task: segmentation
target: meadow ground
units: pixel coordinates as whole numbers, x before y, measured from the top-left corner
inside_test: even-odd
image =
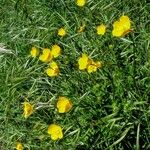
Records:
[[[16,148],[16,142],[22,142],[24,149],[35,150],[99,150],[103,149],[120,150],[139,150],[141,149],[146,150],[150,149],[150,50],[150,3],[146,0],[89,0],[83,8],[78,7],[73,0],[36,0],[32,1],[28,0],[0,0],[0,37],[1,49],[4,48],[0,53],[0,144],[1,150],[11,150]],[[61,75],[53,78],[48,77],[44,71],[48,64],[40,62],[37,58],[30,58],[30,50],[33,45],[40,49],[50,47],[55,43],[59,44],[62,49],[62,53],[56,61],[59,63]],[[132,31],[123,38],[117,38],[112,36],[112,25],[121,15],[127,15],[132,21]],[[77,61],[82,53],[86,53],[96,60],[103,62],[103,67],[90,74],[85,71],[79,71]],[[72,109],[68,113],[62,114],[57,113],[56,102],[59,96],[66,96],[72,101],[73,105]],[[61,140],[53,141],[47,133],[48,124],[55,123],[62,127],[64,136]],[[38,109],[26,120],[23,116],[23,102],[26,100],[35,105],[41,104],[42,107]],[[107,24],[107,32],[102,36],[96,35],[96,26],[101,23]],[[61,27],[65,27],[67,31],[67,35],[61,39],[57,34],[57,30]],[[86,27],[84,33],[77,33],[77,29],[84,22]],[[11,49],[11,53],[4,50]]]

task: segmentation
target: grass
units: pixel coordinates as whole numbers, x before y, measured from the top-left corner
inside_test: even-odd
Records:
[[[7,46],[3,49],[9,49],[12,53],[4,52],[0,52],[0,144],[1,150],[14,149],[17,141],[23,142],[25,149],[36,150],[89,150],[107,149],[114,150],[125,150],[129,149],[138,150],[142,149],[146,150],[150,149],[150,108],[149,104],[150,90],[150,41],[149,12],[150,4],[145,0],[140,1],[138,0],[107,0],[103,1],[95,0],[89,0],[85,7],[80,9],[75,4],[73,0],[50,0],[52,1],[44,0],[43,1],[37,0],[32,1],[26,0],[2,0],[0,7],[0,42]],[[50,47],[53,43],[57,43],[62,47],[63,51],[62,55],[57,60],[61,68],[61,75],[55,78],[50,78],[45,75],[44,70],[47,66],[37,60],[39,59],[33,59],[28,55],[32,46],[36,46],[40,48]],[[134,31],[122,39],[111,37],[112,23],[124,14],[131,18]],[[104,64],[103,68],[92,74],[78,71],[77,60],[83,51],[96,60],[101,60]],[[73,103],[73,109],[68,113],[62,115],[58,114],[55,106],[57,97],[61,95],[69,97]],[[37,110],[26,121],[22,115],[23,110],[22,104],[26,98],[34,104],[43,103],[48,103],[42,108]],[[64,137],[61,141],[52,141],[47,133],[47,126],[52,123],[57,123],[63,127]],[[108,27],[108,32],[103,36],[97,36],[95,28],[100,23],[105,23]],[[68,34],[65,38],[59,38],[56,33],[57,29],[62,26],[66,27]],[[75,32],[83,21],[86,25],[86,31],[80,35]]]

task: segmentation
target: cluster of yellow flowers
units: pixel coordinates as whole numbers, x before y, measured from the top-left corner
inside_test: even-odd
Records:
[[[35,57],[39,56],[39,60],[45,63],[49,63],[49,67],[45,70],[46,74],[50,77],[53,77],[59,75],[60,71],[58,65],[54,59],[61,55],[61,47],[57,44],[56,44],[51,47],[51,49],[47,48],[43,49],[41,55],[39,49],[33,46],[30,52],[31,56],[35,58]],[[121,37],[132,31],[131,26],[131,22],[128,16],[121,16],[118,21],[114,21],[113,26],[112,35],[116,37]],[[102,62],[100,61],[95,61],[88,56],[87,54],[83,53],[78,59],[78,64],[79,70],[85,70],[89,73],[92,73],[97,71],[97,69],[102,67]],[[70,99],[66,98],[68,97],[60,96],[57,101],[57,105],[56,105],[58,113],[67,113],[71,109],[73,105]],[[63,137],[63,131],[62,127],[58,125],[53,123],[48,126],[48,133],[51,137],[52,140],[56,140],[64,138]],[[36,110],[34,105],[33,105],[29,102],[26,101],[23,103],[24,109],[23,117],[27,119]],[[106,27],[104,24],[100,24],[96,29],[98,35],[104,35],[106,31]],[[60,29],[59,27],[58,32],[57,31],[58,36],[63,37],[67,35],[67,32],[65,28],[61,27]],[[76,4],[80,7],[82,7],[86,4],[86,0],[76,0]],[[23,150],[23,147],[22,143],[18,142],[16,148],[18,150]],[[78,30],[77,32],[80,33],[84,31],[85,29],[85,24],[83,24]]]
[[[43,62],[50,62],[53,58],[57,58],[61,53],[61,47],[60,49],[59,45],[55,44],[56,45],[53,45],[51,50],[48,48],[44,48],[41,55],[40,54],[39,60]],[[37,57],[39,55],[39,51],[36,47],[32,47],[31,52],[30,53],[32,57]]]
[[[80,71],[81,70],[86,70],[87,68],[87,72],[90,73],[97,71],[98,68],[101,67],[102,67],[102,63],[98,61],[99,62],[95,62],[91,59],[85,54],[82,54],[82,58],[81,56],[78,61]]]
[[[128,16],[121,16],[119,20],[114,22],[113,24],[113,28],[112,35],[117,37],[121,37],[132,31],[131,26],[131,22]],[[104,35],[106,31],[106,26],[104,24],[100,24],[102,25],[97,26],[97,34],[100,35]],[[86,4],[87,0],[76,0],[76,4],[80,7],[82,7]],[[82,32],[83,31],[82,27],[81,30],[78,30]]]
[[[67,97],[61,96],[60,96],[57,101],[57,109],[59,113],[65,113],[69,111],[72,107],[72,103]],[[23,103],[24,109],[24,111],[23,116],[27,119],[34,111],[34,105],[33,105],[30,103],[26,101]]]
[[[70,99],[69,99],[66,97],[62,96],[58,98],[57,103],[57,109],[58,113],[67,113],[71,109],[73,105]],[[48,131],[47,131],[49,135],[50,135],[52,140],[56,140],[64,138],[63,137],[63,132],[61,126],[60,126],[56,124],[50,124],[48,127]],[[24,102],[24,112],[23,114],[26,119],[31,115],[32,115],[35,109],[34,110],[34,105],[33,105],[29,102]],[[23,150],[23,144],[19,142],[17,142],[16,149],[19,150]]]
[[[61,49],[59,45],[56,44],[52,46],[51,50],[48,48],[44,48],[41,55],[39,56],[39,60],[43,62],[50,62],[49,68],[45,71],[49,77],[53,77],[59,75],[60,72],[58,64],[53,60],[53,59],[58,57],[61,53]],[[128,33],[132,31],[131,26],[131,22],[128,16],[121,16],[119,20],[114,22],[113,25],[112,35],[118,37],[122,37],[126,35]],[[79,66],[79,70],[83,70],[87,69],[87,72],[90,73],[95,72],[97,69],[102,67],[102,63],[100,62],[95,62],[91,59],[85,54],[82,54],[82,58],[81,56],[78,61]],[[101,25],[97,26],[97,34],[100,35],[104,35],[106,31],[106,26],[103,24],[99,24]],[[32,57],[35,57],[39,55],[39,51],[36,47],[32,47],[31,51],[30,53]],[[58,36],[64,37],[67,33],[65,29],[65,28],[61,27],[63,28],[58,29]],[[85,27],[85,24],[83,24],[78,30],[77,32],[79,33],[84,31]],[[85,1],[79,0],[77,1],[80,7],[81,4],[85,4]]]
[[[58,113],[66,113],[70,111],[73,105],[71,100],[66,97],[62,96],[60,96],[57,101],[57,104],[56,105]],[[47,131],[49,135],[50,135],[52,140],[56,140],[64,138],[63,137],[63,132],[61,126],[60,126],[56,124],[50,124],[48,127],[48,131]],[[24,109],[23,115],[26,120],[30,115],[34,114],[33,113],[36,109],[34,108],[34,104],[33,106],[29,101],[28,103],[27,101],[23,103]],[[18,150],[23,150],[23,146],[22,143],[18,142],[16,148]]]
[[[115,21],[113,24],[113,26],[112,35],[116,37],[122,37],[126,35],[127,34],[132,31],[131,26],[131,22],[128,16],[124,16],[124,15],[120,17],[119,21]],[[97,26],[97,34],[100,35],[104,35],[106,31],[106,26],[104,24],[100,24],[102,25]]]
[[[52,46],[51,50],[48,48],[44,48],[41,55],[39,56],[39,60],[43,62],[49,63],[50,62],[49,68],[47,68],[45,72],[46,72],[48,76],[53,77],[58,75],[59,73],[59,69],[58,65],[53,59],[57,58],[61,53],[61,49],[59,45],[56,44]],[[39,54],[40,53],[38,48],[34,47],[33,46],[30,53],[32,57],[37,57]]]

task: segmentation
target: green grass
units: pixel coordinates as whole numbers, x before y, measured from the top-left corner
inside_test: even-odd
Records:
[[[85,7],[81,9],[76,6],[73,0],[36,0],[32,1],[26,0],[1,0],[0,9],[0,43],[4,44],[6,48],[11,50],[13,54],[7,53],[0,53],[0,146],[2,150],[11,150],[15,148],[17,141],[21,141],[26,149],[33,150],[99,150],[103,149],[118,150],[138,150],[142,149],[146,150],[150,149],[150,53],[150,32],[149,20],[150,4],[145,0],[110,0],[89,0]],[[33,59],[28,55],[32,46],[36,46],[40,48],[51,47],[53,43],[58,43],[62,48],[63,53],[57,60],[61,69],[61,75],[55,78],[48,78],[44,72],[47,65],[38,61],[38,59]],[[124,14],[131,18],[134,31],[128,34],[124,39],[111,37],[112,23]],[[77,60],[83,51],[96,60],[101,60],[104,64],[103,68],[92,74],[78,71]],[[22,104],[26,98],[34,104],[50,102],[45,107],[38,110],[26,120],[22,117],[23,109]],[[58,114],[56,108],[57,97],[62,95],[69,97],[73,103],[73,108],[68,114]],[[52,123],[57,123],[63,127],[64,137],[61,141],[52,141],[47,133],[47,126]],[[103,37],[96,35],[96,26],[102,23],[106,24],[108,28],[107,32]],[[56,33],[57,29],[64,25],[67,29],[68,35],[64,38],[59,38]],[[86,25],[86,31],[80,35],[75,32],[83,21]]]

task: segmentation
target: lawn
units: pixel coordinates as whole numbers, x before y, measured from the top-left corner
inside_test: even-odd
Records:
[[[74,0],[36,0],[32,1],[28,0],[1,0],[0,5],[0,150],[11,150],[16,149],[17,142],[22,143],[24,150],[124,150],[150,150],[150,3],[146,0],[87,0],[83,7],[78,6]],[[33,46],[40,51],[40,56],[44,48],[50,48],[55,44],[59,45],[61,49],[61,55],[53,60],[58,63],[60,73],[53,77],[48,76],[45,71],[49,66],[49,62],[43,62],[39,60],[39,55],[33,59],[30,53]],[[112,35],[113,23],[118,20],[122,16],[128,16],[131,21],[131,28],[128,34],[118,37]],[[86,70],[80,70],[78,62],[84,53],[91,59],[102,64],[91,73]],[[69,110],[63,113],[59,113],[57,106],[58,99],[62,96],[68,98],[72,104]],[[48,126],[54,124],[61,126],[63,137],[54,141],[52,137],[48,132]],[[25,118],[24,113],[24,102],[29,102],[33,107],[33,111],[29,116]],[[106,26],[106,31],[104,35],[97,35],[97,26],[102,24]],[[64,28],[67,34],[63,37],[58,35],[58,29]],[[77,32],[81,26],[84,27],[82,32]]]

